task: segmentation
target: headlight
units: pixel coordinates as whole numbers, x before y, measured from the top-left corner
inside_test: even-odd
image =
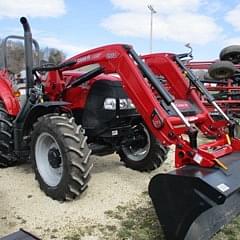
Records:
[[[104,102],[104,109],[109,110],[116,110],[116,99],[114,98],[106,98]]]
[[[131,99],[128,98],[127,100],[128,102],[128,108],[131,109],[135,109],[136,108],[134,104]]]
[[[127,99],[120,99],[119,102],[119,106],[121,110],[128,109],[128,103]]]
[[[132,103],[131,99],[127,98],[123,98],[125,99],[119,99],[119,108],[120,110],[124,110],[135,109],[135,105]],[[116,110],[116,106],[117,102],[115,98],[106,98],[104,102],[104,109],[107,110]]]

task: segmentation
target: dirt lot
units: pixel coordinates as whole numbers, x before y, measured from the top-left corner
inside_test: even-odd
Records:
[[[97,226],[106,227],[117,225],[116,219],[110,218],[107,213],[115,213],[119,208],[119,206],[131,206],[132,203],[138,203],[143,204],[148,197],[146,193],[143,198],[143,193],[147,191],[147,188],[150,178],[158,172],[165,171],[170,168],[170,161],[165,162],[161,168],[150,173],[140,173],[127,168],[120,162],[117,155],[111,155],[107,157],[97,157],[93,156],[95,162],[92,174],[92,178],[89,183],[89,187],[80,198],[72,202],[60,203],[49,198],[39,189],[38,184],[34,179],[34,174],[29,164],[0,170],[0,236],[13,232],[21,227],[31,232],[44,239],[105,239],[100,233],[92,234],[99,236],[91,237],[72,237],[81,226],[82,236],[87,235],[89,231],[98,231]],[[95,226],[94,229],[88,229],[88,226]],[[170,160],[172,157],[172,150],[169,155]]]
[[[124,167],[117,155],[111,155],[103,158],[93,156],[95,163],[88,189],[80,198],[72,202],[66,202],[62,203],[54,201],[41,192],[36,181],[30,165],[25,165],[0,170],[0,237],[22,228],[29,231],[45,240],[55,239],[64,240],[163,240],[164,238],[153,208],[147,193],[147,188],[150,178],[159,172],[167,171],[173,167],[173,150],[170,150],[167,161],[158,169],[150,173],[140,173]],[[238,217],[213,238],[213,240],[240,240],[240,218]]]

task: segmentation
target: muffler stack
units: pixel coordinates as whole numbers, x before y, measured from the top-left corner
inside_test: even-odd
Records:
[[[164,231],[167,240],[207,240],[240,213],[240,152],[235,152],[218,159],[229,167],[227,171],[217,168],[201,168],[198,166],[192,166],[188,165],[176,170],[170,172],[166,174],[159,174],[153,177],[149,185],[149,193],[155,208],[158,217]]]

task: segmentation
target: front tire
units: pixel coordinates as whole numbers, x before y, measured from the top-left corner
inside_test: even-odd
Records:
[[[126,166],[132,169],[140,171],[151,171],[159,167],[167,158],[168,148],[164,146],[152,135],[144,124],[138,124],[140,125],[134,126],[131,132],[135,132],[135,137],[137,138],[141,137],[142,138],[141,142],[137,141],[132,143],[133,144],[122,145],[120,151],[118,151],[119,157],[120,155],[120,160],[124,162]],[[131,134],[126,138],[132,138],[133,136]]]
[[[86,141],[87,137],[83,133],[83,129],[75,124],[74,118],[69,118],[65,115],[51,114],[41,116],[34,125],[34,128],[32,133],[31,156],[36,178],[38,181],[41,189],[50,197],[55,200],[61,201],[74,199],[84,191],[87,187],[88,182],[90,178],[90,172],[93,165],[90,160],[90,156],[91,152],[88,147]]]

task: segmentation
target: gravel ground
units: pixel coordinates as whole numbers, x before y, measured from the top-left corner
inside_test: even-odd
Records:
[[[110,221],[104,213],[110,210],[114,210],[117,206],[141,199],[141,194],[147,191],[148,184],[151,177],[160,172],[167,171],[172,167],[173,151],[171,150],[168,156],[168,160],[158,169],[150,173],[142,173],[126,168],[119,160],[118,155],[111,155],[104,157],[98,157],[92,156],[95,162],[88,188],[80,198],[72,202],[67,202],[61,203],[53,200],[48,197],[39,189],[38,184],[34,179],[34,174],[29,164],[5,169],[0,169],[0,237],[17,230],[21,227],[44,239],[54,239],[52,238],[63,239],[68,234],[69,230],[82,225],[93,224],[107,225]]]

